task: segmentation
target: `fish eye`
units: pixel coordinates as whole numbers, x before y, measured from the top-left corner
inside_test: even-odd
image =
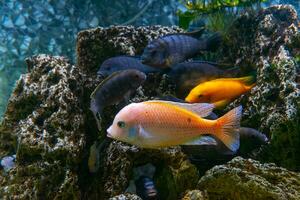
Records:
[[[125,128],[126,125],[124,121],[120,121],[118,122],[117,123],[118,127],[123,128]]]
[[[200,94],[199,93],[198,98],[201,98],[205,95],[201,94]]]

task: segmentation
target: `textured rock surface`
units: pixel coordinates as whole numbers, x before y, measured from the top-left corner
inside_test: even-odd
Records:
[[[154,181],[162,199],[176,199],[187,189],[193,188],[196,186],[199,176],[196,167],[189,162],[185,154],[182,153],[180,148],[169,148],[158,150],[142,150],[136,147],[123,144],[119,142],[112,142],[106,152],[107,155],[104,161],[104,172],[103,176],[104,182],[104,191],[107,197],[112,196],[122,193],[128,186],[132,173],[132,169],[136,166],[145,165],[143,164],[151,163],[157,168],[154,176]]]
[[[29,59],[28,63],[31,68],[31,72],[21,76],[10,99],[4,120],[1,125],[1,141],[7,141],[6,146],[1,145],[1,153],[6,153],[11,150],[17,151],[17,167],[1,180],[1,196],[7,197],[12,195],[16,198],[25,199],[38,198],[44,195],[49,198],[68,197],[79,197],[79,187],[76,185],[78,177],[73,171],[82,159],[82,153],[85,142],[83,129],[84,125],[83,114],[80,104],[80,98],[82,91],[80,80],[80,75],[76,67],[69,64],[67,60],[61,57],[53,57],[44,55],[40,55]],[[71,190],[71,193],[66,193],[66,191]]]
[[[142,200],[139,196],[132,194],[122,194],[117,196],[116,196],[109,199],[110,200]]]
[[[300,112],[300,91],[297,87],[296,79],[299,68],[295,60],[291,43],[294,37],[299,37],[299,29],[298,25],[297,14],[291,6],[285,5],[279,5],[265,9],[258,13],[249,13],[241,16],[233,27],[230,33],[230,38],[236,38],[230,42],[225,43],[223,54],[239,66],[243,66],[245,71],[249,71],[252,68],[257,69],[257,85],[253,88],[249,94],[244,96],[233,103],[228,109],[240,104],[244,105],[243,124],[245,126],[257,128],[271,137],[271,144],[266,152],[260,156],[267,161],[271,161],[293,169],[300,170],[300,148],[299,150],[300,142]],[[235,45],[236,41],[240,41],[238,47]]]
[[[205,176],[201,178],[198,184],[198,188],[207,192],[210,199],[283,199],[300,199],[300,174],[286,170],[286,169],[278,167],[274,164],[262,164],[257,161],[250,159],[244,159],[240,157],[236,157],[231,161],[224,165],[217,166],[206,172]]]
[[[183,200],[204,200],[208,199],[207,195],[203,192],[199,190],[190,190],[192,191],[188,191],[182,199]]]

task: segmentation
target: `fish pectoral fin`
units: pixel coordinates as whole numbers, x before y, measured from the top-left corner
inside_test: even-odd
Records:
[[[154,137],[149,133],[140,125],[138,127],[139,133],[139,137],[141,137],[145,139],[149,139]]]
[[[221,109],[225,107],[226,105],[230,103],[230,100],[224,99],[226,100],[221,100],[213,103],[216,108]]]
[[[188,103],[184,103],[168,101],[161,101],[156,100],[152,101],[147,101],[150,102],[165,103],[174,105],[179,107],[190,111],[194,113],[195,113],[201,117],[205,117],[211,114],[213,110],[216,107],[212,104],[206,103],[194,103],[192,104]]]
[[[102,127],[101,129],[101,123],[102,119],[100,114],[98,112],[94,113],[96,112],[92,112],[96,122],[98,130],[101,131]]]
[[[208,136],[199,136],[201,137],[197,137],[197,138],[185,143],[181,144],[182,145],[217,145],[217,141],[212,137]]]
[[[95,98],[95,96],[98,90],[103,87],[103,85],[114,77],[121,73],[121,71],[119,71],[112,73],[112,74],[100,82],[91,94],[90,97],[91,99]]]

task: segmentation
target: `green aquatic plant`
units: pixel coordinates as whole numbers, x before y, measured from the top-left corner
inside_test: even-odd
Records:
[[[238,8],[245,8],[257,4],[259,5],[261,2],[265,2],[268,0],[191,0],[193,1],[187,0],[181,0],[181,3],[186,7],[186,11],[179,10],[177,14],[178,14],[179,18],[179,26],[187,30],[191,22],[202,17],[208,17],[208,27],[212,28],[216,30],[220,31],[220,28],[228,27],[228,22],[231,22],[236,13],[238,13]]]

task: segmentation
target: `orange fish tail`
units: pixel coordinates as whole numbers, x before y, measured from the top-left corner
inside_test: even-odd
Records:
[[[251,90],[255,85],[256,87],[256,83],[254,83],[248,86],[245,86],[245,87],[247,91]]]
[[[240,126],[240,121],[242,114],[242,106],[240,106],[233,109],[217,120],[217,126],[216,137],[222,141],[231,151],[237,151],[239,147],[239,136],[238,132],[237,132]]]

